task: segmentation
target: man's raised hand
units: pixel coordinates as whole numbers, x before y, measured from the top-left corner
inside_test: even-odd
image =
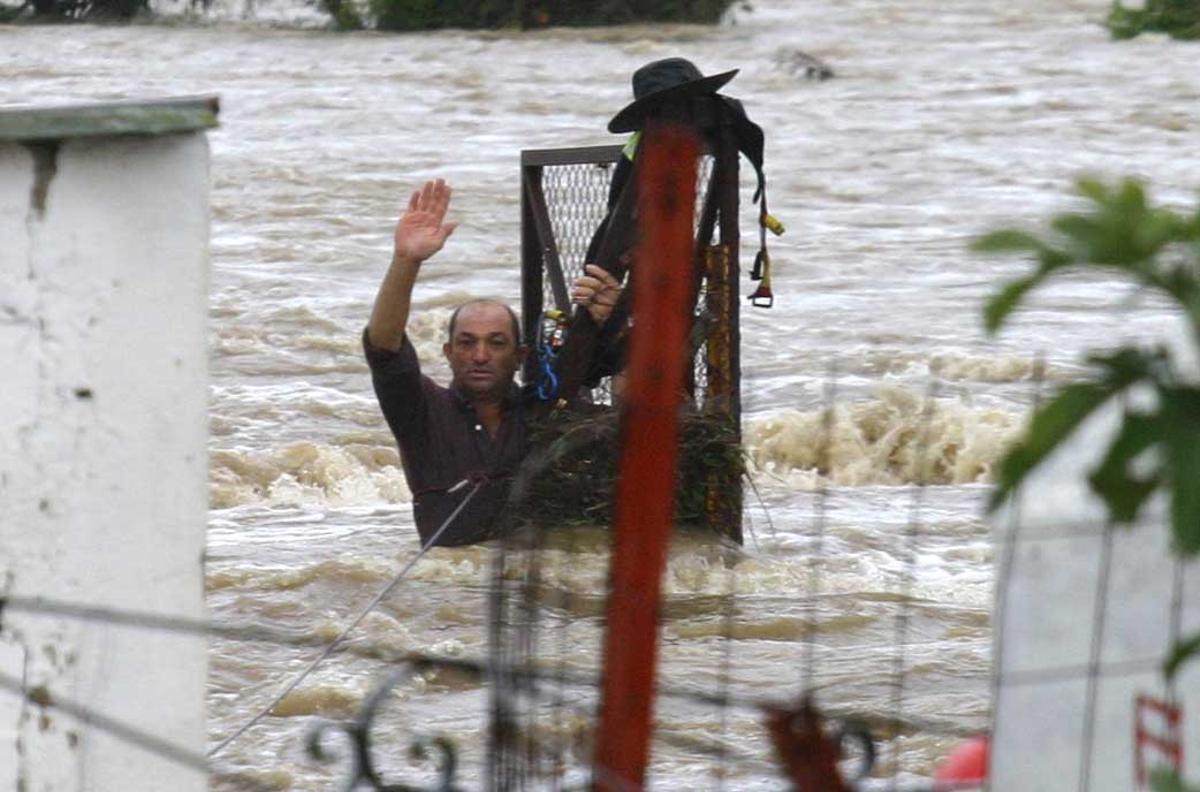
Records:
[[[437,252],[456,227],[458,223],[445,223],[445,216],[450,202],[451,188],[441,179],[425,182],[422,188],[413,192],[407,208],[398,220],[394,235],[394,257],[418,264]]]
[[[412,293],[422,262],[439,251],[457,224],[444,222],[452,192],[442,179],[426,182],[421,188],[413,193],[406,209],[401,215],[395,227],[393,259],[377,293],[367,329],[367,339],[372,346],[394,352],[401,349],[410,312]]]

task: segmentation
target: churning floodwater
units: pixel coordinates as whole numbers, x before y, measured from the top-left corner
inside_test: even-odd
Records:
[[[1191,206],[1200,180],[1200,50],[1155,36],[1114,44],[1100,24],[1109,0],[757,0],[721,27],[633,27],[515,33],[348,34],[266,26],[264,19],[316,20],[311,9],[259,5],[257,23],[228,8],[223,17],[148,26],[0,27],[0,105],[219,93],[222,126],[209,135],[212,157],[211,390],[211,515],[205,576],[213,618],[293,627],[330,638],[415,554],[417,541],[398,455],[374,402],[358,339],[389,257],[391,225],[409,189],[437,175],[453,184],[457,234],[421,274],[411,335],[432,376],[444,378],[439,337],[452,307],[469,294],[518,300],[518,157],[520,149],[614,143],[604,125],[629,99],[629,73],[646,61],[679,53],[709,72],[741,68],[728,90],[766,130],[770,206],[789,228],[774,245],[776,307],[743,312],[745,434],[760,498],[747,498],[748,549],[730,567],[694,536],[678,539],[668,564],[661,673],[668,683],[716,689],[727,652],[733,693],[786,700],[799,690],[807,635],[822,703],[844,712],[892,714],[897,603],[908,604],[902,710],[910,720],[952,725],[940,734],[909,726],[888,747],[903,776],[924,777],[954,741],[944,733],[987,725],[993,554],[981,508],[990,468],[1032,404],[1034,356],[1044,355],[1049,384],[1078,376],[1081,350],[1169,332],[1172,320],[1162,306],[1117,281],[1075,276],[1046,291],[996,340],[983,335],[982,299],[1027,263],[972,255],[969,240],[1001,224],[1033,225],[1072,205],[1071,184],[1078,175],[1146,177],[1158,199]],[[356,635],[355,643],[473,658],[487,653],[488,549],[435,549]],[[280,789],[329,789],[344,770],[307,761],[302,741],[315,716],[349,717],[378,678],[378,662],[346,652],[330,659],[275,712],[222,753],[221,765]],[[730,789],[779,788],[756,714],[663,702],[652,774],[656,789],[711,787],[719,774]],[[460,747],[467,786],[475,786],[485,730],[485,692],[477,682],[441,673],[406,681],[389,705],[379,747],[395,780],[428,777],[409,765],[401,738],[412,732],[446,734]],[[607,563],[604,534],[597,529],[545,550],[543,578],[562,595],[550,606],[541,649],[574,672],[595,669]],[[312,658],[312,651],[216,641],[210,651],[209,733],[214,744],[258,711]],[[563,757],[567,780],[586,757],[591,721],[585,692],[538,737]],[[817,609],[808,607],[816,500],[823,498],[825,532]],[[814,83],[794,70],[798,50],[826,59],[837,77]],[[820,409],[832,389],[835,403],[827,470],[816,471],[825,435]],[[697,745],[729,746],[725,768]],[[914,514],[922,541],[909,552]]]

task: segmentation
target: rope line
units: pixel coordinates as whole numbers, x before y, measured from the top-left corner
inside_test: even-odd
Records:
[[[1179,645],[1182,628],[1182,616],[1185,560],[1178,558],[1175,562],[1173,571],[1172,600],[1168,633],[1168,646],[1175,646]],[[1176,677],[1171,677],[1167,684],[1167,701],[1173,703],[1178,702],[1177,685]]]
[[[1105,527],[1102,546],[1100,568],[1097,578],[1086,688],[1085,709],[1083,720],[1082,749],[1080,753],[1080,770],[1079,791],[1086,792],[1091,788],[1092,759],[1095,748],[1097,698],[1100,676],[1100,665],[1105,636],[1105,624],[1108,605],[1109,583],[1113,558],[1113,527],[1110,521]]]
[[[723,595],[722,632],[722,643],[721,656],[718,668],[719,694],[728,697],[733,681],[733,671],[734,625],[738,601],[738,571],[734,554],[721,546],[722,559],[725,570],[725,590]],[[722,749],[716,753],[719,771],[714,774],[715,789],[719,792],[724,789],[731,753],[724,749],[730,728],[728,707],[719,707],[720,716],[717,743]]]
[[[27,702],[58,710],[89,726],[94,726],[126,742],[143,748],[155,754],[192,769],[204,772],[210,771],[209,763],[203,755],[189,750],[149,732],[142,731],[107,715],[102,714],[72,700],[53,695],[45,686],[30,687],[17,677],[0,672],[0,688],[19,694]]]
[[[222,624],[204,619],[96,606],[36,596],[7,595],[0,597],[0,617],[6,612],[23,613],[35,616],[58,616],[86,621],[192,635],[214,636],[224,639],[300,647],[323,646],[328,642],[307,632],[252,624]]]
[[[827,377],[824,389],[820,442],[817,461],[818,479],[817,491],[813,503],[813,548],[809,559],[805,614],[803,659],[802,664],[802,691],[812,690],[816,667],[815,652],[820,629],[819,596],[822,592],[823,584],[821,575],[825,559],[829,487],[823,472],[831,471],[831,459],[838,380],[837,360],[831,360],[828,365]]]
[[[479,480],[419,551],[405,566],[372,600],[340,634],[288,685],[262,710],[210,750],[206,756],[211,757],[216,755],[264,718],[326,659],[335,651],[350,632],[405,578],[408,573],[426,554],[482,487],[487,480]],[[467,485],[470,480],[466,478],[447,491],[453,492]]]
[[[188,749],[152,733],[138,728],[92,709],[71,699],[64,698],[53,693],[43,686],[30,687],[19,678],[0,672],[0,689],[18,694],[24,701],[45,708],[57,710],[85,725],[100,730],[126,743],[142,749],[152,754],[193,770],[237,781],[239,789],[266,792],[277,787],[239,771],[229,772],[215,766],[202,754]]]
[[[894,622],[893,646],[895,650],[892,673],[893,694],[892,699],[892,715],[898,722],[903,720],[907,677],[907,658],[906,645],[909,639],[913,606],[912,594],[916,575],[915,570],[920,538],[923,532],[923,505],[927,484],[925,468],[931,443],[930,435],[937,392],[937,380],[930,380],[921,415],[921,425],[914,457],[916,468],[903,549],[904,566],[901,584],[899,608]],[[898,739],[892,749],[890,789],[897,790],[903,766],[903,753]]]
[[[754,495],[767,526],[768,532],[773,543],[778,543],[778,535],[771,514],[755,481],[748,471],[743,475],[743,481],[748,485]],[[748,529],[755,552],[761,552],[761,548],[754,523],[753,513],[748,507],[744,512],[749,518]]]
[[[1011,676],[1005,669],[1007,658],[1004,630],[1008,613],[1011,585],[1016,568],[1018,543],[1023,539],[1022,507],[1025,494],[1021,492],[1011,503],[1007,517],[1008,529],[1003,538],[1002,552],[997,565],[992,621],[993,628],[992,677],[989,687],[989,696],[992,708],[991,727],[992,736],[1002,733],[1004,711],[1001,694],[1006,686],[1010,684]],[[1039,351],[1033,358],[1033,388],[1031,414],[1035,414],[1042,404],[1046,367],[1043,351]],[[988,782],[990,786],[993,771],[989,765]]]

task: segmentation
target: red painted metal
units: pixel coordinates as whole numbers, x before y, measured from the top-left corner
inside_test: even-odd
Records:
[[[792,783],[794,789],[806,792],[850,792],[850,788],[841,778],[837,765],[840,755],[840,747],[824,732],[823,719],[810,698],[805,698],[794,708],[779,707],[766,709],[766,726],[785,775]]]
[[[1183,715],[1182,707],[1178,703],[1157,698],[1140,693],[1135,699],[1135,785],[1138,790],[1145,789],[1149,781],[1149,770],[1157,766],[1164,766],[1177,772],[1183,769],[1183,748],[1181,723]]]
[[[604,658],[605,673],[594,763],[593,788],[607,792],[643,788],[653,719],[661,583],[673,520],[679,413],[687,356],[693,259],[693,223],[697,159],[700,149],[696,136],[684,127],[648,126],[642,143],[639,194],[640,237],[635,255],[635,321],[631,342],[622,453],[614,519],[614,545]]]

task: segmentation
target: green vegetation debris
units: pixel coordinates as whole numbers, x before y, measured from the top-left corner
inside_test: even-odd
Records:
[[[527,491],[519,497],[521,519],[545,527],[609,524],[617,482],[620,451],[618,410],[607,409],[588,415],[556,413],[534,430],[532,441],[534,465]],[[736,428],[728,416],[690,413],[681,416],[676,515],[676,525],[707,526],[710,503],[723,499],[740,501],[741,480],[746,473],[746,461]]]
[[[1089,380],[1067,385],[1036,411],[1026,435],[1011,448],[999,464],[997,486],[989,507],[994,510],[1010,498],[1036,468],[1102,406],[1115,402],[1124,405],[1121,423],[1101,460],[1088,477],[1091,489],[1103,500],[1114,524],[1132,524],[1153,494],[1162,493],[1170,503],[1170,527],[1175,553],[1188,560],[1200,556],[1200,395],[1200,382],[1181,368],[1170,349],[1163,345],[1150,347],[1130,346],[1088,357],[1095,373]],[[1088,179],[1079,181],[1079,191],[1090,204],[1084,212],[1059,214],[1051,222],[1052,234],[1042,237],[1011,228],[990,233],[976,242],[974,250],[991,253],[1024,253],[1036,259],[1034,271],[1007,284],[986,303],[984,317],[988,332],[997,332],[1032,291],[1063,270],[1088,269],[1121,276],[1141,289],[1162,294],[1178,307],[1190,326],[1192,343],[1200,350],[1200,204],[1189,215],[1149,204],[1143,185],[1133,178],[1112,186]],[[1172,678],[1186,659],[1200,654],[1200,634],[1180,640],[1165,664],[1163,673]],[[1153,394],[1153,399],[1122,399],[1133,390]]]
[[[1144,32],[1154,32],[1165,33],[1176,39],[1187,40],[1200,40],[1200,0],[1146,0],[1144,8],[1126,8],[1120,0],[1116,0],[1105,23],[1115,39],[1130,39]]]

